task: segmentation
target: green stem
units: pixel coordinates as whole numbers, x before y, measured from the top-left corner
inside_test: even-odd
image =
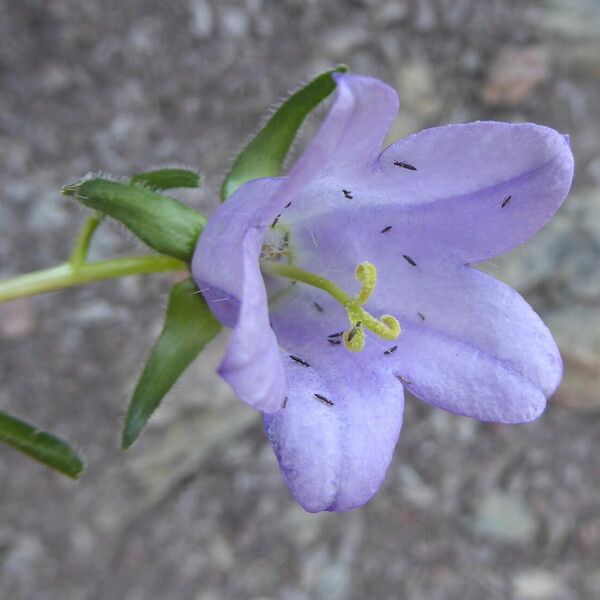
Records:
[[[69,262],[47,269],[25,274],[0,282],[0,303],[7,302],[11,300],[102,280],[127,276],[172,271],[184,271],[189,268],[185,263],[177,259],[163,255],[144,256],[120,258],[82,264],[77,266]]]
[[[357,278],[362,284],[360,293],[355,297],[349,294],[325,277],[301,269],[291,264],[266,261],[260,262],[262,272],[269,275],[284,277],[295,281],[299,281],[320,289],[332,296],[346,309],[351,326],[356,327],[358,323],[375,333],[383,339],[396,339],[400,333],[400,327],[397,320],[392,315],[382,315],[378,320],[364,309],[362,304],[366,302],[373,291],[376,280],[376,268],[369,263],[361,263],[358,267],[356,273]],[[362,349],[363,341],[357,343],[356,349]]]
[[[306,271],[292,265],[284,263],[278,263],[267,261],[261,261],[260,265],[263,273],[274,276],[279,276],[287,278],[294,281],[299,281],[320,289],[326,292],[334,298],[347,309],[352,307],[358,304],[356,299],[325,277]]]
[[[99,213],[95,213],[87,219],[75,243],[70,257],[68,262],[75,268],[80,267],[86,260],[91,240],[95,231],[102,220],[102,215]]]

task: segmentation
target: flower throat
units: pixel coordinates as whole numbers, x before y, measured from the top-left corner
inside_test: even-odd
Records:
[[[377,269],[372,263],[365,261],[358,264],[355,270],[355,276],[361,285],[359,293],[355,296],[350,295],[327,278],[301,269],[289,264],[262,260],[260,264],[263,273],[273,276],[277,276],[304,283],[323,290],[340,303],[346,310],[350,324],[349,328],[343,333],[343,341],[346,348],[351,351],[356,352],[363,350],[366,340],[365,329],[370,330],[382,339],[389,340],[394,340],[400,335],[401,329],[398,321],[393,315],[385,314],[378,319],[374,317],[367,311],[363,307],[372,295],[377,282]]]

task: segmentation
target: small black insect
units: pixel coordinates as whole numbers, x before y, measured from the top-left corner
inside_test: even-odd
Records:
[[[398,346],[396,345],[394,345],[384,352],[385,355],[389,355],[396,351]]]
[[[501,208],[503,208],[507,206],[511,200],[512,196],[513,195],[508,195],[503,201],[501,205]]]
[[[410,256],[403,254],[403,258],[412,266],[416,267],[417,265],[417,264]]]
[[[328,338],[336,338],[341,337],[344,333],[344,331],[341,331],[336,333],[330,334],[329,333]]]
[[[418,315],[422,321],[425,321],[426,319],[425,315],[423,313],[419,312],[417,312]]]
[[[418,169],[412,165],[408,163],[399,161],[395,161],[394,164],[395,165],[399,167],[407,169],[412,171],[416,171]]]
[[[321,305],[316,302],[313,302],[314,307],[320,312],[324,312],[324,310]]]
[[[286,232],[280,241],[279,245],[278,250],[281,253],[285,252],[288,248],[289,244],[289,234],[290,233]]]
[[[277,215],[273,222],[272,221],[271,228],[274,228],[278,221],[281,216],[281,214]]]
[[[385,233],[392,229],[392,226],[390,225],[385,227],[379,232],[381,233]]]
[[[306,367],[310,367],[310,364],[299,357],[295,355],[289,355],[290,358],[294,361],[301,365]]]
[[[343,189],[342,191],[346,199],[353,199],[353,196],[349,190]]]
[[[334,403],[326,397],[321,394],[317,393],[315,393],[314,396],[321,401],[331,406],[334,406]]]
[[[342,343],[341,340],[337,339],[329,338],[327,340],[330,344],[335,345],[339,345]]]
[[[350,342],[356,334],[358,330],[361,326],[361,322],[359,320],[355,325],[350,331],[347,337],[347,341]]]
[[[282,409],[285,409],[287,405],[288,401],[288,397],[286,396],[284,399],[282,406]]]

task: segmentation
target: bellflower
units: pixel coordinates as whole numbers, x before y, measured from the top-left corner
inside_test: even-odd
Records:
[[[575,165],[567,138],[550,128],[528,123],[478,122],[430,128],[379,150],[399,107],[395,90],[375,79],[353,75],[338,75],[336,95],[323,125],[285,177],[256,179],[243,185],[213,214],[199,240],[192,266],[195,280],[217,318],[234,331],[218,371],[242,400],[264,414],[265,428],[293,497],[308,511],[346,511],[365,504],[376,493],[388,468],[402,423],[404,388],[431,405],[484,421],[518,423],[538,418],[562,376],[561,357],[547,327],[518,293],[472,266],[521,245],[546,223],[569,192]]]

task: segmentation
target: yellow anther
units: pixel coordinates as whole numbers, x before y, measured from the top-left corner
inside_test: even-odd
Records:
[[[357,296],[353,297],[323,276],[304,271],[293,265],[263,260],[261,264],[262,269],[266,274],[281,276],[316,287],[328,293],[342,305],[346,310],[351,327],[343,335],[343,341],[346,348],[351,351],[358,352],[364,348],[366,341],[366,329],[370,330],[382,339],[393,340],[399,336],[401,330],[399,322],[394,316],[385,313],[378,320],[366,310],[363,306],[369,299],[373,292],[377,282],[377,269],[373,264],[365,261],[357,265],[355,272],[356,279],[361,283],[361,289]]]
[[[377,280],[377,269],[373,264],[367,261],[365,261],[358,264],[355,269],[355,277],[361,284],[361,289],[356,299],[360,305],[365,304],[369,299],[376,286]]]
[[[394,340],[399,336],[401,332],[401,328],[399,322],[393,315],[385,314],[380,317],[379,321],[381,322],[382,326],[381,330],[376,333],[382,338],[388,340]]]
[[[343,337],[344,346],[349,350],[353,352],[359,352],[364,349],[365,343],[365,333],[363,329],[361,324],[356,324],[350,329],[344,332]]]

